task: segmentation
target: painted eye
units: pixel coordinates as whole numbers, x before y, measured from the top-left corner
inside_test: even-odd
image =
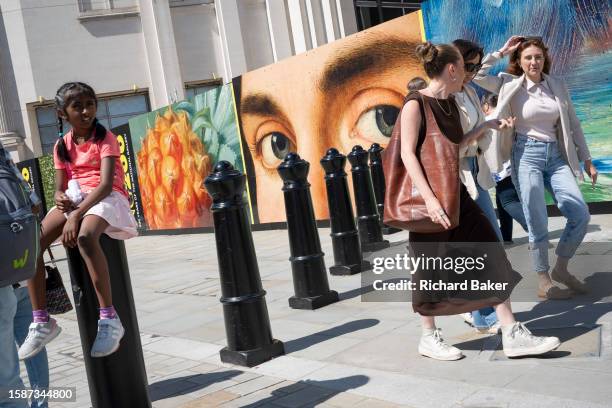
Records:
[[[387,143],[390,137],[399,113],[399,109],[397,107],[390,105],[378,105],[364,112],[359,118],[355,127],[355,131],[360,137],[365,139],[370,142]]]
[[[280,132],[272,132],[263,137],[260,142],[262,158],[264,166],[270,168],[276,168],[282,161],[289,152],[296,150],[295,146],[289,138]]]

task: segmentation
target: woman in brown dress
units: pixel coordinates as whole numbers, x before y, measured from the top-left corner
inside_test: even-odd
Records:
[[[424,199],[430,219],[444,228],[441,232],[429,233],[410,232],[409,248],[413,256],[434,255],[445,259],[452,258],[456,252],[448,249],[450,243],[472,243],[471,248],[485,248],[489,258],[484,268],[469,270],[426,271],[421,267],[412,278],[418,289],[422,288],[419,281],[430,280],[445,284],[476,280],[480,282],[507,283],[502,291],[443,288],[427,288],[413,291],[413,310],[421,315],[423,331],[419,346],[419,354],[441,360],[457,360],[463,356],[460,350],[444,342],[435,324],[435,315],[452,315],[489,306],[495,307],[501,325],[504,353],[509,357],[543,354],[558,347],[561,343],[557,337],[539,337],[532,335],[522,323],[516,322],[508,299],[511,292],[521,278],[512,268],[494,231],[484,214],[469,195],[460,181],[460,205],[458,226],[451,228],[451,222],[431,188],[419,157],[421,146],[426,137],[432,137],[432,128],[441,133],[454,144],[465,145],[481,137],[490,129],[500,129],[513,126],[513,118],[487,121],[463,135],[459,112],[451,94],[461,90],[465,74],[463,57],[454,46],[444,44],[434,45],[428,42],[417,46],[416,54],[423,63],[425,71],[431,80],[427,88],[408,94],[399,122],[401,129],[401,158],[414,185]],[[449,171],[449,177],[458,173]],[[450,163],[459,163],[453,159]]]

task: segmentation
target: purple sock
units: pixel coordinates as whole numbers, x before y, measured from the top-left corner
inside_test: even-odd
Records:
[[[114,308],[111,304],[111,306],[99,309],[99,315],[101,320],[104,319],[113,319],[116,317],[116,313]]]
[[[32,315],[33,313],[33,322],[36,323],[47,323],[49,320],[49,315],[46,309],[42,309],[38,310],[33,310]]]

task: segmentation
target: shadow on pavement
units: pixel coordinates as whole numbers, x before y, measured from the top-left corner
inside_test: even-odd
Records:
[[[317,344],[331,339],[337,337],[374,326],[381,322],[377,319],[362,319],[353,321],[308,335],[298,339],[291,340],[284,342],[284,346],[286,354],[302,350]]]
[[[298,406],[301,408],[312,408],[316,407],[340,393],[363,386],[369,382],[369,377],[362,375],[355,375],[336,379],[320,381],[308,380],[300,381],[294,384],[273,391],[271,396],[251,404],[245,405],[242,408],[247,408],[275,406]]]
[[[516,312],[515,316],[517,320],[530,323],[527,325],[540,328],[553,327],[563,327],[581,325],[593,325],[604,315],[612,311],[612,302],[609,300],[612,295],[612,272],[597,272],[587,277],[584,280],[590,291],[589,294],[577,296],[567,301],[557,301],[551,300],[538,303],[531,310],[522,312]]]
[[[217,371],[204,374],[199,374],[163,380],[150,384],[149,389],[150,398],[152,402],[179,395],[183,395],[206,387],[215,383],[224,381],[243,373],[238,370],[228,370],[226,371]]]

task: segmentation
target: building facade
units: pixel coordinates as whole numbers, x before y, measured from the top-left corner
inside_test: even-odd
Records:
[[[57,88],[67,81],[82,81],[91,85],[99,95],[98,119],[109,128],[126,123],[131,117],[166,105],[230,80],[243,73],[319,46],[351,34],[358,30],[355,3],[351,0],[0,0],[0,139],[17,161],[50,153],[57,138],[58,130],[53,101]]]

